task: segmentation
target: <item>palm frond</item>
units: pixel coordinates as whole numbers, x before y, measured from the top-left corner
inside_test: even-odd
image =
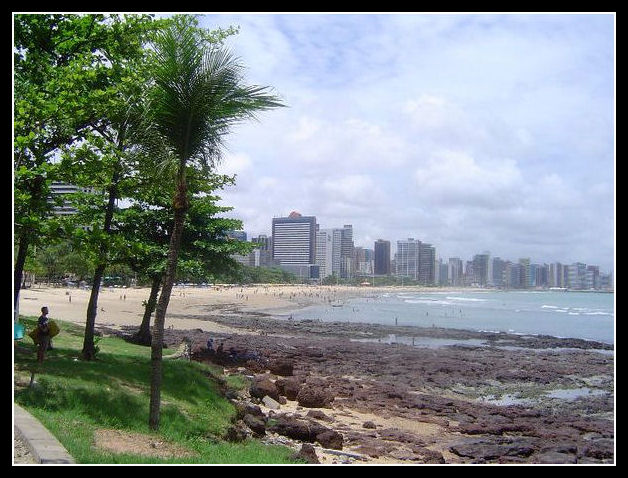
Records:
[[[181,21],[175,23],[155,40],[155,52],[158,65],[154,74],[155,85],[152,102],[154,128],[165,140],[169,146],[184,163],[190,160],[196,160],[210,167],[218,161],[224,136],[230,132],[231,126],[240,121],[256,118],[256,114],[265,110],[284,106],[268,87],[244,86],[243,65],[225,48],[206,48],[196,29]]]

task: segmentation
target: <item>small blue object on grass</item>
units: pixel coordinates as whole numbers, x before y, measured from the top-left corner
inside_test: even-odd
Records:
[[[14,326],[14,340],[22,339],[24,335],[25,328],[23,324],[19,323],[15,323]]]

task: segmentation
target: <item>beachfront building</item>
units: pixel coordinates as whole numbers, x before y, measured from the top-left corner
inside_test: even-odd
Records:
[[[341,252],[340,275],[341,278],[352,278],[355,272],[354,255],[354,246],[352,225],[344,225],[341,231]]]
[[[431,244],[421,243],[419,247],[418,281],[423,284],[428,285],[432,285],[435,283],[436,275],[435,271],[436,259],[436,253],[435,249]]]
[[[435,248],[429,244],[422,243],[420,240],[410,239],[397,241],[397,252],[395,256],[396,268],[396,275],[426,284],[433,284],[435,279]]]
[[[373,274],[373,250],[360,247],[354,247],[354,266],[355,274],[361,276],[369,275],[369,276]]]
[[[561,288],[565,287],[564,274],[564,267],[562,263],[557,262],[549,264],[548,281],[548,286],[550,287]]]
[[[506,262],[499,257],[495,257],[490,260],[491,265],[491,269],[489,277],[489,283],[495,287],[499,287],[500,288],[504,286],[504,278]]]
[[[449,258],[448,265],[448,284],[451,286],[460,286],[464,283],[462,282],[463,276],[463,264],[461,259],[457,257],[452,257],[454,258]]]
[[[579,290],[586,289],[587,284],[586,277],[586,264],[578,262],[567,266],[568,275],[568,279],[567,286],[571,289],[575,289]]]
[[[529,258],[520,258],[519,261],[520,268],[519,270],[520,274],[519,283],[519,288],[529,288],[531,285],[531,278],[530,280],[531,275],[530,266],[531,266]]]
[[[319,268],[320,278],[323,279],[332,275],[333,271],[333,232],[329,229],[322,229],[316,232],[316,256],[315,261]]]
[[[472,276],[472,283],[477,286],[484,287],[488,284],[489,278],[489,253],[485,253],[481,254],[477,254],[473,257]]]
[[[318,278],[319,268],[315,263],[316,253],[315,247],[316,241],[316,218],[312,216],[303,216],[298,212],[294,211],[287,217],[272,218],[272,252],[273,260],[277,262],[281,268],[303,279],[309,279]]]
[[[257,245],[255,251],[258,251],[259,260],[258,261],[258,265],[262,267],[271,267],[278,264],[274,263],[272,256],[272,238],[264,234],[260,234],[260,235],[251,239],[250,241]]]
[[[390,241],[380,239],[374,242],[374,275],[386,276],[391,274],[391,260]]]

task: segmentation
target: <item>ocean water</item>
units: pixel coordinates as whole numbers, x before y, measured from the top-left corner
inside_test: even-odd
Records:
[[[452,328],[479,331],[505,332],[518,334],[578,338],[614,344],[615,326],[614,293],[545,291],[455,291],[417,292],[400,290],[371,297],[351,299],[341,304],[308,307],[292,313],[294,318],[328,321],[359,322],[411,326]]]

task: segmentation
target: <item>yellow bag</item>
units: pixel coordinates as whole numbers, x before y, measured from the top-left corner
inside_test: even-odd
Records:
[[[56,322],[53,320],[49,320],[49,334],[51,338],[57,336],[60,331],[60,329]]]
[[[57,336],[60,331],[59,327],[54,320],[49,320],[48,326],[49,328],[49,334],[50,338]],[[39,337],[39,327],[37,326],[28,333],[28,334],[34,342],[36,344],[38,344],[40,340]]]

